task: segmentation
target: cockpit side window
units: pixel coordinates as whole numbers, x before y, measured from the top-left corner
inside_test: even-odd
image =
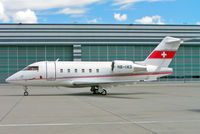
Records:
[[[22,70],[34,71],[38,71],[39,69],[39,67],[37,66],[29,66],[25,68]]]

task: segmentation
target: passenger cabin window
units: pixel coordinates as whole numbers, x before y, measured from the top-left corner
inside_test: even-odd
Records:
[[[99,69],[96,69],[96,72],[99,73]]]
[[[63,73],[63,69],[60,69],[60,73]]]
[[[89,73],[92,73],[92,69],[89,69]]]
[[[34,71],[38,71],[39,69],[39,67],[37,66],[29,66],[25,68],[22,70]]]
[[[70,73],[70,69],[68,69],[68,73]]]
[[[77,69],[75,69],[75,73],[77,73]]]
[[[82,73],[86,72],[85,71],[85,69],[82,69]]]

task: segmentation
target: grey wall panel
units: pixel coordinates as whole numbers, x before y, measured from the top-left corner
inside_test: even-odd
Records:
[[[92,25],[72,24],[0,24],[0,82],[4,82],[4,79],[18,70],[21,69],[27,65],[36,61],[47,60],[55,60],[58,58],[61,60],[73,60],[73,58],[80,58],[85,61],[104,61],[117,59],[124,60],[144,60],[146,57],[165,36],[171,36],[185,39],[187,38],[200,37],[200,25],[126,25],[100,25],[96,24]],[[182,44],[180,49],[177,53],[175,58],[170,66],[174,68],[174,74],[164,80],[180,80],[180,78],[184,78],[188,80],[199,80],[198,76],[200,76],[200,39],[188,41]],[[74,52],[73,54],[73,46],[78,44],[81,45],[81,54]]]
[[[17,46],[12,46],[14,47],[8,46],[4,46],[6,47],[0,47],[0,83],[4,83],[6,78],[16,72],[22,69],[28,65],[35,62],[40,61],[49,60],[53,61],[59,58],[61,60],[66,61],[72,61],[73,56],[72,55],[72,45],[71,47],[61,46],[47,46],[49,47],[42,46],[44,47],[38,46],[33,47]]]
[[[38,29],[36,28],[44,29],[48,29],[46,28],[53,29],[62,29],[66,28],[71,29],[130,29],[149,29],[200,29],[200,27],[197,25],[132,25],[134,24],[126,25],[112,25],[101,24],[103,25],[94,24],[90,25],[92,24],[85,25],[79,24],[2,24],[1,23],[0,28],[5,29],[12,29],[10,28],[17,29]]]

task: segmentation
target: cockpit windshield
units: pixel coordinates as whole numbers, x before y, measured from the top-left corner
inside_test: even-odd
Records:
[[[39,67],[37,66],[29,66],[23,69],[24,70],[27,71],[25,70],[32,71],[38,71],[39,69]]]

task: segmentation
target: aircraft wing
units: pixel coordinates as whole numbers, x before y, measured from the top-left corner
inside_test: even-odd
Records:
[[[81,86],[79,87],[84,86],[92,86],[107,85],[107,86],[110,85],[110,86],[121,85],[122,83],[125,84],[129,84],[134,83],[139,81],[90,81],[92,82],[86,81],[74,81],[73,84],[75,86],[79,86],[77,87]]]

